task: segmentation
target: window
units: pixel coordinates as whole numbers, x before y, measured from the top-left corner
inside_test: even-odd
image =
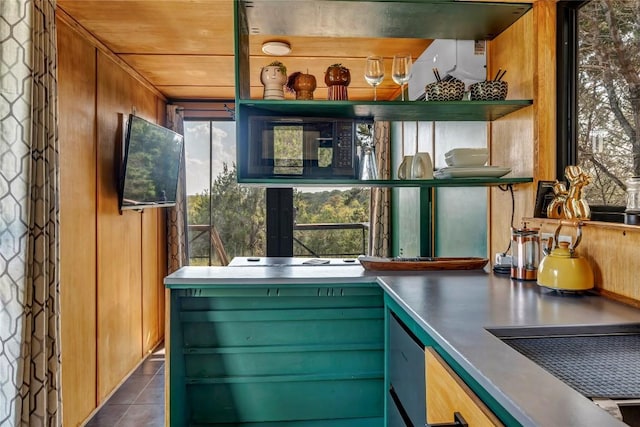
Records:
[[[351,188],[347,189],[323,188],[319,189],[307,188],[296,188],[293,195],[294,211],[293,256],[316,257],[350,257],[368,254],[369,223],[370,189],[366,188]]]
[[[282,255],[278,249],[278,240],[283,240],[289,246],[283,250],[295,256],[310,257],[349,257],[367,253],[369,232],[369,206],[370,190],[363,188],[295,188],[291,197],[277,198],[277,206],[267,211],[268,192],[264,188],[238,185],[236,176],[236,153],[235,122],[229,120],[185,119],[184,126],[185,145],[189,257],[190,265],[224,265],[237,256],[267,256],[267,215],[277,224],[284,211],[293,212],[293,231],[289,222],[288,230],[278,228],[279,236],[270,236],[276,243],[272,254]]]
[[[189,255],[190,265],[223,265],[236,256],[265,256],[265,189],[251,187],[242,187],[237,184],[235,163],[236,153],[235,121],[198,120],[185,120],[184,127],[185,141]]]
[[[622,212],[626,203],[626,180],[633,176],[640,176],[640,3],[636,0],[593,0],[580,2],[559,2],[560,34],[565,39],[560,39],[559,50],[559,109],[559,128],[565,122],[565,128],[560,130],[559,141],[568,141],[568,147],[560,147],[567,150],[558,154],[561,161],[558,176],[562,178],[564,167],[569,164],[578,164],[593,178],[583,192],[592,209],[593,219],[618,220],[622,216],[599,217],[598,212],[610,210]]]

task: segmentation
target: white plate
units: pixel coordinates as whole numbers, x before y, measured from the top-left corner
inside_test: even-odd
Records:
[[[484,166],[482,167],[448,167],[442,168],[434,172],[434,178],[461,178],[484,177],[501,177],[511,172],[511,168],[495,166]]]

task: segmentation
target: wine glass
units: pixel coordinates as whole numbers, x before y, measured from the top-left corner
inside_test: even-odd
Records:
[[[412,59],[410,54],[399,54],[394,56],[393,60],[392,71],[392,78],[397,85],[398,83],[401,87],[401,100],[404,101],[404,85],[409,81],[411,77],[412,63]]]
[[[364,76],[367,83],[373,87],[374,91],[374,101],[378,100],[377,99],[376,87],[383,81],[384,77],[384,69],[383,58],[378,56],[368,56],[366,62],[366,64]]]

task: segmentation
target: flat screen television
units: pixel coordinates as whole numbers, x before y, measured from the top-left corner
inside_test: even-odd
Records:
[[[155,124],[131,114],[128,118],[124,141],[124,150],[119,183],[119,206],[121,210],[132,209],[139,210],[144,208],[173,206],[176,202],[176,194],[184,141],[183,136],[171,130]]]

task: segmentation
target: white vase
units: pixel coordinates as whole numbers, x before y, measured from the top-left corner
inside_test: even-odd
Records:
[[[411,155],[405,155],[398,169],[398,178],[401,180],[410,179],[411,177],[411,169],[413,160],[413,156]]]
[[[417,152],[414,156],[412,160],[411,167],[411,179],[433,179],[433,167],[431,159],[430,154],[426,152]]]
[[[287,80],[287,75],[282,72],[282,67],[275,65],[271,65],[262,67],[260,79],[264,87],[263,99],[273,99],[284,100],[284,92],[283,87]]]

